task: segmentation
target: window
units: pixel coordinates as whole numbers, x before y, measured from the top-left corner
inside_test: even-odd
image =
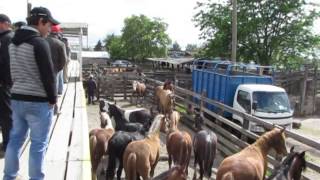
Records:
[[[250,95],[248,92],[243,91],[239,90],[238,92],[237,101],[245,110],[248,113],[250,113],[251,106]]]

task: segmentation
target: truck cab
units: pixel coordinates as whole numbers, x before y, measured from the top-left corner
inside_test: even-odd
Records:
[[[283,126],[290,130],[292,127],[292,121],[293,111],[290,106],[289,100],[286,91],[282,88],[273,85],[253,84],[242,84],[238,86],[235,94],[233,104],[233,108],[239,111],[248,113],[254,116],[278,125]],[[265,131],[263,127],[259,126],[252,122],[249,122],[249,130],[255,132],[261,133]],[[238,123],[243,124],[243,119],[239,116],[233,114],[232,118],[238,122]]]

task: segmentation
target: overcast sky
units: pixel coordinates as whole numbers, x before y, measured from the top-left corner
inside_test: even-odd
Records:
[[[201,42],[198,38],[200,31],[195,26],[191,19],[196,12],[194,9],[197,1],[205,1],[203,0],[29,0],[33,6],[40,6],[47,7],[52,13],[55,18],[61,22],[71,22],[88,23],[89,27],[89,46],[94,46],[99,39],[101,40],[105,38],[107,34],[115,33],[119,35],[124,24],[123,23],[124,19],[132,15],[138,15],[143,14],[149,17],[158,17],[163,19],[163,21],[169,24],[167,32],[172,40],[178,42],[183,47],[188,44],[200,44]],[[0,0],[0,13],[4,13],[8,15],[13,22],[23,20],[24,22],[27,12],[27,0]],[[315,29],[319,34],[320,31],[320,21],[317,22]],[[311,0],[319,4],[320,0]]]
[[[94,46],[99,39],[103,40],[106,35],[111,33],[120,34],[123,24],[125,18],[130,16],[143,14],[151,18],[156,17],[162,18],[164,22],[169,24],[167,32],[172,40],[177,42],[183,47],[187,44],[201,44],[198,39],[199,31],[191,20],[196,11],[194,10],[197,0],[29,0],[33,6],[43,6],[48,8],[52,13],[55,18],[61,22],[72,22],[89,23],[89,45]],[[13,22],[20,20],[25,20],[26,14],[27,0],[0,0],[0,13],[5,13],[11,18]]]

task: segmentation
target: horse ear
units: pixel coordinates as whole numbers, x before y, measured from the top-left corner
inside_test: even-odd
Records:
[[[294,147],[293,145],[290,149],[290,153],[292,153],[294,151]]]
[[[305,152],[307,151],[304,151],[299,154],[300,157],[304,157],[305,156]]]

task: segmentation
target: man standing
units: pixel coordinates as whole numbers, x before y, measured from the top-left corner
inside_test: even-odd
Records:
[[[61,29],[59,25],[56,25],[51,27],[51,32],[47,39],[48,42],[50,47],[54,69],[55,72],[57,77],[56,82],[57,80],[57,91],[58,95],[61,95],[63,90],[63,69],[65,65],[67,60],[66,49],[64,42],[61,42],[63,41],[59,39],[59,34],[62,33]]]
[[[51,25],[60,24],[52,16],[48,9],[41,7],[35,7],[30,11],[30,15],[27,19],[28,26],[25,26],[15,32],[12,42],[9,46],[10,62],[10,67],[13,84],[11,91],[12,95],[11,104],[13,114],[12,118],[13,122],[9,141],[5,155],[4,180],[14,180],[19,170],[19,158],[22,146],[26,138],[29,128],[31,143],[29,157],[29,179],[43,180],[45,175],[43,166],[49,139],[49,131],[51,126],[53,114],[53,107],[57,100],[55,76],[52,63],[51,55],[48,43],[45,39],[49,32]]]
[[[0,15],[0,122],[2,133],[2,137],[3,141],[2,144],[1,151],[5,152],[9,139],[9,133],[11,129],[12,125],[12,113],[10,105],[10,100],[11,96],[10,91],[12,84],[10,73],[10,63],[9,58],[8,47],[10,43],[13,36],[13,33],[10,28],[11,21],[10,20],[7,15],[1,14]]]
[[[94,95],[97,87],[96,83],[93,78],[93,75],[90,75],[89,79],[87,83],[88,97],[88,104],[94,104]]]

